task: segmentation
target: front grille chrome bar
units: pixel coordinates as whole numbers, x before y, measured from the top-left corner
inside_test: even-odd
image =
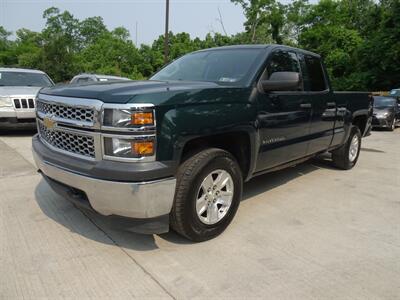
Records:
[[[36,101],[37,103],[37,116],[42,119],[46,117],[50,117],[59,124],[67,125],[80,128],[97,129],[101,129],[101,114],[103,102],[93,99],[73,98],[40,94]]]

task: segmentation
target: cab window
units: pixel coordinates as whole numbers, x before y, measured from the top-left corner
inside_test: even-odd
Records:
[[[323,91],[327,90],[327,84],[325,78],[324,72],[322,66],[321,60],[319,58],[309,55],[304,55],[304,61],[307,72],[304,76],[305,85],[307,90],[310,91]]]
[[[269,79],[272,73],[277,72],[300,72],[300,69],[299,62],[295,53],[281,50],[280,50],[273,53],[270,62],[268,63],[267,70],[267,75],[265,79]]]

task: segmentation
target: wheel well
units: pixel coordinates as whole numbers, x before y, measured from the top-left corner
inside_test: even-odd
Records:
[[[229,133],[198,138],[191,140],[185,144],[182,152],[181,159],[181,163],[194,154],[207,148],[217,148],[222,149],[232,154],[236,159],[241,169],[244,178],[246,178],[249,171],[250,163],[250,142],[249,135],[244,132],[233,132]]]
[[[352,124],[358,127],[362,135],[364,134],[366,128],[367,122],[367,117],[365,116],[358,116],[354,118]]]

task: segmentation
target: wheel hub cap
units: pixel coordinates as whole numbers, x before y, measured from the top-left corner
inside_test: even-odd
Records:
[[[352,162],[356,159],[359,149],[359,140],[357,136],[355,134],[352,139],[350,144],[349,153],[349,161]]]
[[[231,205],[233,197],[234,187],[233,181],[231,176],[226,170],[215,170],[206,176],[202,182],[197,193],[196,206],[196,212],[201,222],[208,225],[214,224],[220,221],[227,213]]]

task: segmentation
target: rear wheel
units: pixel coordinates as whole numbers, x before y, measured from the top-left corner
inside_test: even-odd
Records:
[[[212,238],[222,233],[232,220],[238,208],[240,202],[242,191],[242,176],[241,171],[234,157],[228,152],[218,149],[213,148],[199,152],[184,162],[179,168],[177,176],[177,184],[173,208],[170,215],[170,219],[171,227],[178,233],[193,241],[204,241]]]
[[[357,163],[361,147],[361,133],[358,127],[352,126],[350,130],[350,134],[348,139],[346,143],[336,150],[332,151],[332,156],[333,164],[337,167],[341,169],[347,170],[353,168],[355,165]]]

